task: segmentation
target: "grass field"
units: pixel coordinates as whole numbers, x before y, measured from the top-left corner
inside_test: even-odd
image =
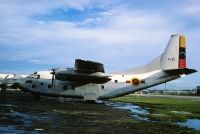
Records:
[[[151,113],[148,115],[143,115],[153,121],[159,121],[162,125],[162,123],[167,124],[173,124],[177,122],[183,122],[187,120],[185,119],[200,119],[200,97],[192,98],[186,97],[185,99],[183,96],[183,98],[168,96],[170,97],[164,96],[166,97],[147,95],[141,95],[143,96],[137,95],[130,95],[122,97],[115,99],[114,100],[114,101],[127,102],[135,104],[140,106],[149,111]]]
[[[147,108],[151,114],[147,115],[151,120],[170,122],[173,122],[184,121],[189,118],[196,118],[200,119],[200,96],[199,99],[195,99],[191,98],[192,99],[184,98],[167,97],[153,96],[147,96],[149,95],[144,96],[132,95],[127,95],[129,96],[122,97],[115,99],[114,100],[114,101],[127,102],[133,103],[138,105],[144,108],[144,109]]]

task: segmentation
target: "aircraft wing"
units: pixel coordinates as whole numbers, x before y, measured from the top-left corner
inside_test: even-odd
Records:
[[[168,70],[163,70],[167,73],[172,74],[177,74],[181,75],[185,74],[186,75],[191,74],[197,72],[197,70],[193,69],[184,68],[180,69],[176,69]]]

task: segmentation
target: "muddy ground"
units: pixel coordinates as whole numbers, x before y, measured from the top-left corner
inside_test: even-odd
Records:
[[[157,122],[148,122],[140,121],[131,117],[131,113],[129,111],[112,108],[111,106],[107,106],[101,103],[101,104],[88,103],[80,101],[70,101],[61,99],[44,97],[38,102],[34,101],[31,95],[21,94],[17,92],[8,92],[6,93],[0,94],[0,133],[28,133],[32,134],[43,133],[71,133],[69,134],[76,133],[82,134],[86,133],[91,134],[96,133],[103,134],[101,133],[116,134],[125,134],[142,133],[140,134],[149,133],[194,133],[191,129],[183,128],[176,126],[168,124],[164,124]]]

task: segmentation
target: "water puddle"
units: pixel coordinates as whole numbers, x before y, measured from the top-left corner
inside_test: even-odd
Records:
[[[48,117],[44,117],[31,115],[27,113],[22,113],[14,111],[12,112],[4,114],[12,118],[17,118],[17,119],[22,121],[24,124],[24,125],[28,127],[29,126],[31,126],[32,122],[36,120],[39,121],[48,120]]]
[[[30,134],[39,134],[36,132],[26,132],[19,130],[14,126],[12,125],[8,125],[10,126],[0,126],[0,133],[4,134],[2,133],[9,134],[25,134],[23,133]]]
[[[178,114],[192,114],[192,113],[184,111],[171,111],[171,113]]]
[[[108,101],[104,101],[104,105],[105,104],[114,108],[120,109],[127,110],[131,111],[132,114],[131,115],[132,117],[141,121],[150,121],[150,119],[146,117],[145,116],[150,114],[148,110],[145,110],[149,108],[146,108],[144,109],[139,106],[129,103],[117,102]],[[183,123],[175,123],[181,126],[183,126],[194,129],[200,131],[200,120],[198,119],[187,119],[189,120],[185,120],[187,121]],[[188,112],[183,111],[171,111],[172,113],[177,114],[193,114]],[[166,116],[163,114],[158,114],[161,116]]]
[[[11,107],[16,108],[17,106],[16,105],[11,103],[7,103],[0,101],[0,107]]]
[[[43,131],[44,129],[39,128],[35,128],[34,130],[39,131]]]
[[[192,128],[196,130],[200,131],[200,120],[198,119],[187,119],[189,120],[185,120],[187,121],[183,123],[176,123],[181,126],[185,126],[189,128]]]
[[[114,108],[120,109],[127,110],[131,111],[132,115],[131,116],[139,120],[144,121],[149,121],[149,119],[144,116],[150,114],[149,111],[146,110],[141,108],[141,107],[130,103],[116,102],[109,101],[105,101],[104,103],[109,106],[110,106]]]

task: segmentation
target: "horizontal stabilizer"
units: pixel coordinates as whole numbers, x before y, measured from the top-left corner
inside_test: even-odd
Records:
[[[184,68],[180,69],[176,69],[168,70],[164,70],[165,72],[170,74],[177,75],[175,74],[180,75],[186,74],[185,75],[191,74],[197,72],[197,70],[193,69]]]

